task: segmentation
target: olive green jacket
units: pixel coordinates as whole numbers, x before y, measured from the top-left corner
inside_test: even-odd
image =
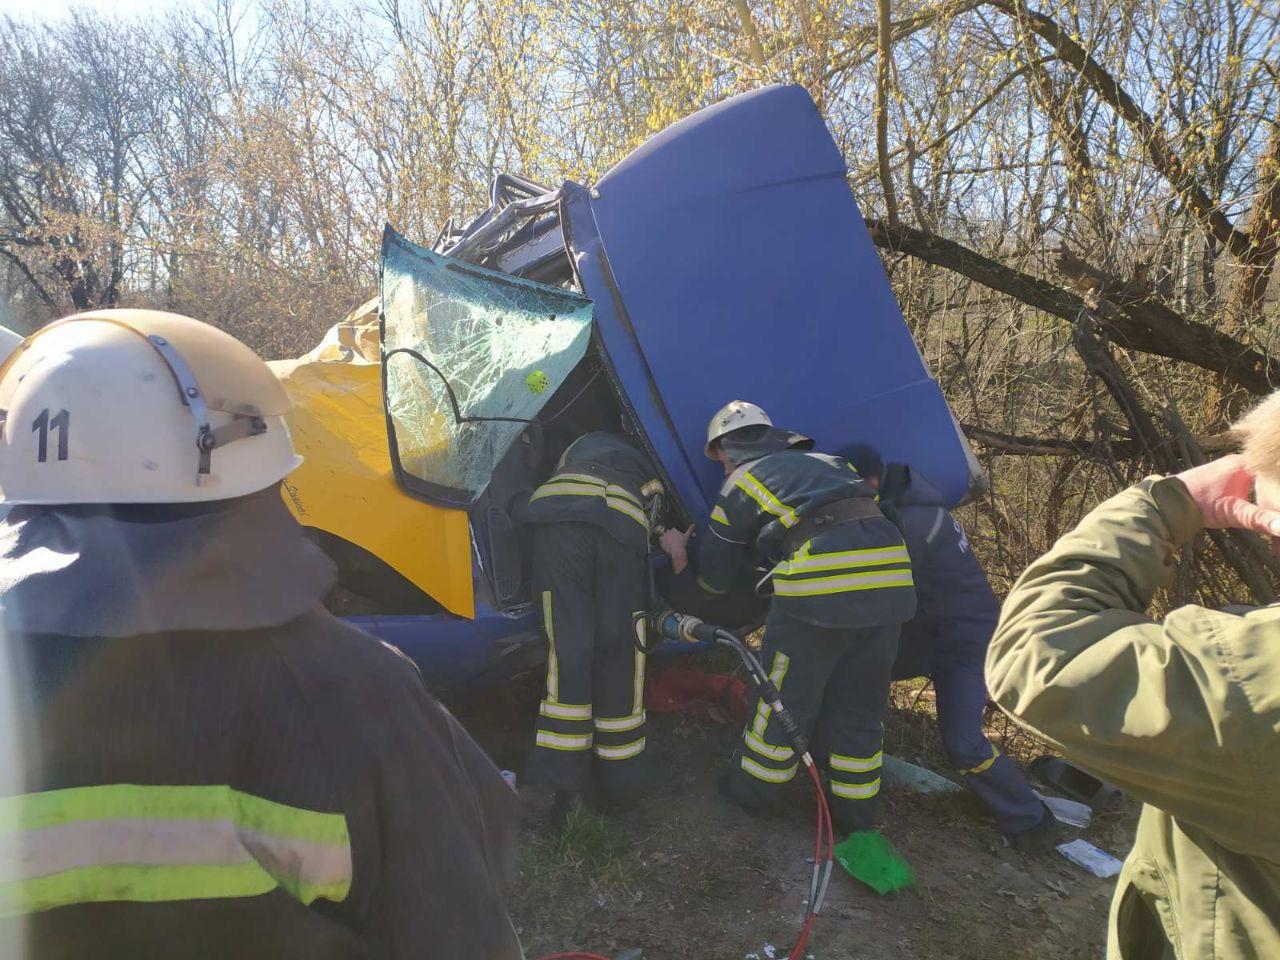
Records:
[[[1007,599],[987,659],[987,684],[1000,707],[1083,767],[1146,803],[1112,903],[1108,958],[1280,958],[1280,606],[1237,615],[1186,605],[1156,623],[1144,613],[1156,589],[1170,581],[1178,563],[1178,552],[1201,528],[1200,514],[1180,480],[1163,477],[1128,490],[1100,505],[1022,575]]]

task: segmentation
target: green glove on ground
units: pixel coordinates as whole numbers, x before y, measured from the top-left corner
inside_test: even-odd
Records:
[[[911,887],[915,881],[915,874],[911,867],[889,840],[875,830],[854,832],[834,848],[836,859],[849,874],[881,895]]]

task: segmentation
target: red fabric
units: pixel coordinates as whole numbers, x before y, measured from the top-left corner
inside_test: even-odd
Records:
[[[675,713],[697,720],[716,723],[744,724],[748,714],[748,692],[745,682],[727,675],[711,674],[687,668],[671,667],[653,676],[648,682],[645,699],[647,709],[659,713]]]

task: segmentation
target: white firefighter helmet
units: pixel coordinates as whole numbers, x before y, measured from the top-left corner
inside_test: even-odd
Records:
[[[755,404],[746,401],[734,400],[727,404],[715,413],[708,424],[706,445],[703,451],[708,458],[714,459],[711,447],[713,442],[729,433],[745,427],[761,425],[772,426],[773,422],[766,412]]]
[[[290,408],[289,396],[267,366],[250,348],[216,328],[184,316],[160,311],[119,309],[78,314],[49,325],[23,342],[0,367],[0,409],[4,415],[0,440],[0,497],[6,504],[169,503],[216,501],[244,496],[275,484],[299,465],[283,416]]]
[[[0,326],[0,365],[10,356],[22,342],[24,338],[19,334],[6,327]]]

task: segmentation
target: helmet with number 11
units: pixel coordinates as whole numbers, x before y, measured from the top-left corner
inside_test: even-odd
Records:
[[[0,367],[0,499],[7,504],[97,504],[206,502],[246,496],[279,482],[302,461],[294,452],[284,417],[291,403],[279,380],[252,350],[228,334],[188,317],[159,311],[122,309],[81,313],[50,324],[22,342]]]

